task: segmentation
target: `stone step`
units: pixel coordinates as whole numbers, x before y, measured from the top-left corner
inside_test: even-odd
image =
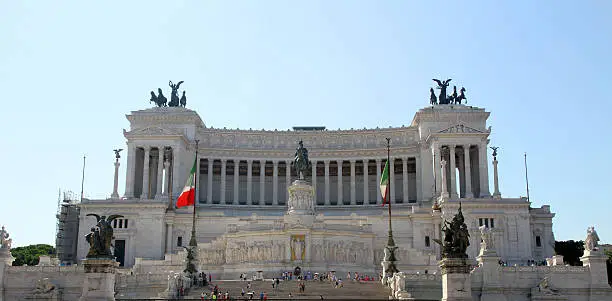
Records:
[[[305,281],[305,292],[300,293],[298,287],[299,281],[294,280],[282,281],[277,288],[272,289],[272,279],[263,281],[251,281],[251,288],[247,291],[256,291],[252,300],[258,300],[261,292],[267,293],[268,299],[287,300],[290,292],[294,300],[307,299],[320,299],[321,295],[325,300],[330,299],[348,299],[353,300],[357,299],[366,300],[388,300],[389,294],[389,290],[383,286],[377,281],[362,282],[348,281],[343,282],[343,287],[335,288],[333,283],[326,281]],[[245,295],[247,298],[246,291],[247,281],[235,280],[221,280],[219,281],[213,281],[213,284],[207,288],[195,288],[191,290],[186,298],[193,299],[199,298],[201,293],[205,292],[209,295],[214,285],[218,285],[220,291],[224,293],[229,291],[229,296],[238,300],[243,300],[240,289],[245,288]]]

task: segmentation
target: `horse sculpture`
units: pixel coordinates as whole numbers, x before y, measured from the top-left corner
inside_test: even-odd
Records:
[[[157,97],[154,92],[155,91],[151,91],[151,97],[150,102],[154,102],[158,107],[165,107],[167,103],[167,99],[163,94],[161,88],[159,88],[158,91],[159,95]]]
[[[438,101],[433,89],[434,88],[430,88],[430,104],[433,105],[437,105],[438,103]]]
[[[465,93],[466,89],[463,87],[462,87],[458,96],[454,98],[455,104],[461,104],[462,99],[463,100],[466,100],[467,103],[467,97],[466,99]]]

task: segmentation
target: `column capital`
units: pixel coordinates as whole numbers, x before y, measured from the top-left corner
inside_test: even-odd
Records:
[[[355,159],[351,159],[349,160],[350,164],[355,164],[356,162],[356,160]]]
[[[293,160],[285,160],[285,163],[288,165],[290,165],[292,161]]]
[[[324,160],[323,161],[325,166],[329,166],[330,164],[330,160],[328,159]]]
[[[469,149],[471,145],[472,144],[464,144],[462,145],[464,149]]]
[[[226,163],[228,159],[224,158],[220,158],[222,159],[218,159],[223,163]]]
[[[248,159],[246,160],[247,164],[252,164],[253,163],[253,159]]]
[[[278,160],[274,160],[273,162],[273,166],[276,167],[278,166],[279,162]]]
[[[335,161],[340,165],[340,163],[341,165],[344,160],[342,159],[336,159]]]
[[[376,161],[375,162],[378,164],[380,164],[382,161],[382,159],[378,158],[374,160]]]

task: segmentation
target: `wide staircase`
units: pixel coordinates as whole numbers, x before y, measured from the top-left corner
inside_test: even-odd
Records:
[[[235,280],[225,280],[213,281],[212,286],[201,288],[194,288],[182,299],[188,299],[199,300],[202,292],[206,292],[209,296],[214,285],[218,286],[220,292],[229,292],[229,295],[232,300],[249,300],[248,292],[254,291],[252,300],[260,300],[260,292],[266,292],[269,300],[289,300],[290,292],[292,296],[291,300],[302,300],[307,299],[316,300],[320,300],[322,295],[324,300],[342,299],[347,300],[388,300],[390,291],[377,281],[360,282],[350,281],[344,281],[342,287],[334,287],[334,283],[327,281],[304,281],[305,285],[305,291],[301,293],[298,286],[299,282],[295,280],[281,281],[277,288],[273,288],[271,278],[264,281],[251,281],[251,288],[247,290],[247,281]],[[240,296],[243,288],[245,291],[245,297]]]

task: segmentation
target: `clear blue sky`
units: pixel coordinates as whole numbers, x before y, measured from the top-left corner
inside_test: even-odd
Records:
[[[603,242],[612,242],[612,222],[610,218],[612,153],[610,106],[612,58],[612,2],[608,1],[408,1],[5,1],[0,12],[0,84],[3,106],[0,111],[2,171],[0,181],[3,192],[0,224],[6,224],[17,246],[35,243],[54,243],[58,188],[80,191],[82,155],[87,154],[85,193],[91,197],[106,197],[112,192],[113,148],[126,146],[121,130],[129,126],[124,114],[149,107],[149,91],[162,87],[166,92],[168,80],[185,81],[189,107],[197,111],[209,127],[287,129],[294,125],[324,125],[331,129],[398,126],[409,124],[415,112],[428,104],[428,90],[433,84],[431,78],[452,78],[455,84],[467,87],[468,104],[483,107],[491,112],[492,144],[500,147],[499,164],[502,194],[513,197],[525,195],[523,153],[528,152],[531,195],[535,208],[548,203],[556,214],[554,228],[557,240],[584,239],[587,226],[595,225]],[[120,182],[125,180],[125,161],[123,157]]]

